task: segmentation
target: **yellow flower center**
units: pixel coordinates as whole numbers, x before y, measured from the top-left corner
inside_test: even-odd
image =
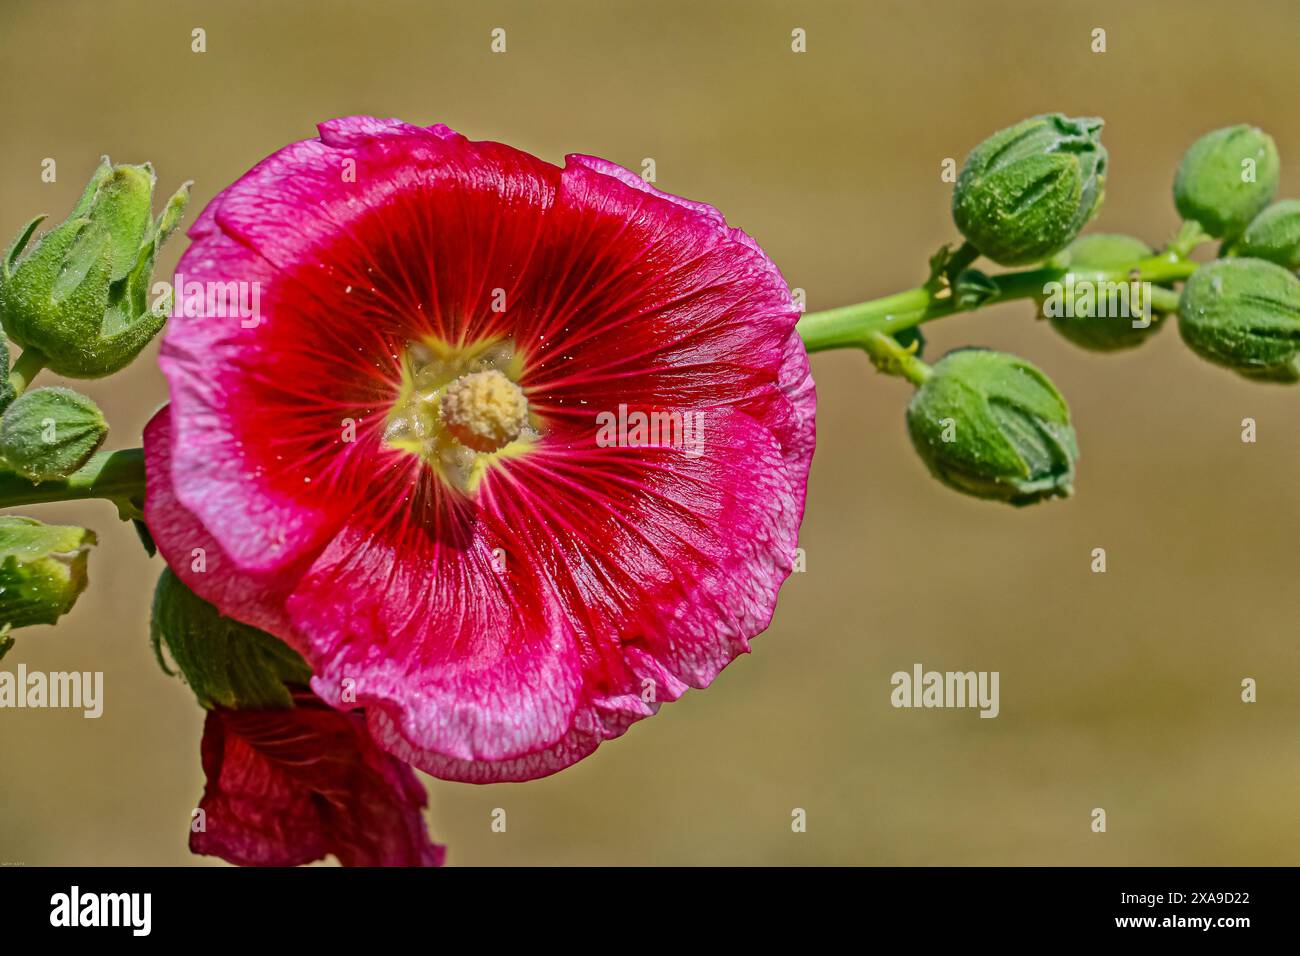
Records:
[[[387,445],[417,455],[451,486],[471,495],[484,474],[498,460],[523,454],[539,438],[523,389],[516,383],[523,369],[511,343],[502,340],[465,345],[455,345],[435,340],[408,343],[404,359],[401,389],[386,422],[384,438]]]
[[[478,452],[491,452],[501,449],[518,438],[528,421],[528,403],[521,388],[498,370],[491,369],[462,375],[444,388],[440,402],[440,413],[443,424],[460,443]]]

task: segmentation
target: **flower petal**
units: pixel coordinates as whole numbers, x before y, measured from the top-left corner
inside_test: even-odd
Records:
[[[196,515],[176,499],[172,479],[172,435],[170,406],[163,406],[145,428],[146,472],[145,521],[165,561],[192,590],[228,616],[281,637],[301,653],[302,647],[284,609],[284,602],[300,574],[247,572],[236,566]]]
[[[376,739],[402,758],[439,777],[477,781],[527,779],[561,769],[691,687],[705,687],[768,624],[778,588],[793,564],[797,502],[786,476],[781,448],[768,431],[744,414],[719,410],[710,417],[698,456],[674,449],[590,449],[582,457],[572,448],[529,456],[493,477],[481,511],[461,541],[428,536],[425,523],[402,521],[364,531],[354,524],[329,546],[289,599],[290,614],[317,672],[312,685],[323,698],[338,705],[350,699],[367,709]]]
[[[207,714],[202,749],[207,785],[200,805],[202,825],[194,827],[189,845],[194,853],[216,856],[244,866],[297,866],[333,854],[344,866],[441,866],[446,850],[429,840],[421,812],[428,800],[424,790],[410,769],[378,750],[370,739],[360,715],[339,712],[320,703],[308,692],[298,691],[293,709],[238,711],[217,708]]]

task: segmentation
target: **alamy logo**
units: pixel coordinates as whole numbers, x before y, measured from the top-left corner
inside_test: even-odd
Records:
[[[184,274],[177,272],[173,284],[162,282],[155,283],[152,290],[154,296],[153,309],[159,312],[171,304],[169,318],[238,318],[242,328],[255,328],[261,323],[260,296],[260,282],[233,280],[224,282],[187,280]]]
[[[658,409],[649,412],[637,410],[630,411],[625,403],[619,405],[617,411],[601,411],[596,416],[597,433],[596,444],[600,447],[654,448],[671,448],[680,450],[687,457],[699,457],[704,452],[704,413],[700,411],[682,411]]]
[[[8,671],[0,671],[0,708],[66,708],[83,710],[83,718],[98,719],[103,712],[103,672],[28,672],[25,664],[20,664],[16,675]]]
[[[999,712],[999,672],[950,672],[924,671],[921,663],[915,663],[911,673],[900,671],[893,674],[890,681],[894,688],[891,694],[891,705],[896,708],[980,708],[980,718],[996,718]]]
[[[1152,287],[1150,282],[1133,280],[1128,282],[1078,280],[1070,282],[1052,281],[1044,285],[1043,314],[1050,318],[1100,318],[1129,319],[1133,328],[1148,328],[1152,321]]]
[[[68,893],[56,893],[51,898],[50,924],[54,927],[131,927],[134,936],[149,936],[151,929],[151,893],[81,893],[78,886],[73,885]]]

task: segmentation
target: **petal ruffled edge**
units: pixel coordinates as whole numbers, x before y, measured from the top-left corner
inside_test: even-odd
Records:
[[[301,573],[280,571],[264,573],[250,572],[239,567],[206,528],[202,521],[175,496],[172,474],[172,452],[174,437],[171,425],[170,406],[162,406],[143,430],[146,459],[146,489],[143,517],[164,560],[189,588],[228,616],[277,636],[302,654],[303,642],[298,640],[283,605]]]

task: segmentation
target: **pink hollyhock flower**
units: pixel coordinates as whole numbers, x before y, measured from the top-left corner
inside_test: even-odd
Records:
[[[429,840],[421,813],[428,798],[412,770],[374,746],[361,715],[331,709],[306,690],[294,692],[295,705],[292,709],[239,711],[217,708],[207,713],[201,757],[208,782],[201,803],[205,828],[191,833],[190,847],[193,853],[218,856],[238,865],[296,866],[333,854],[344,866],[441,866],[445,849]]]
[[[228,615],[275,633],[300,651],[313,667],[315,692],[335,707],[363,706],[378,744],[437,777],[471,781],[524,780],[556,772],[692,687],[705,687],[770,621],[779,587],[791,569],[814,441],[814,391],[790,293],[773,263],[712,207],[660,193],[626,170],[597,158],[570,155],[562,169],[502,144],[470,141],[448,129],[354,116],[320,125],[320,138],[291,144],[259,164],[211,202],[190,231],[193,243],[178,266],[178,306],[161,348],[172,406],[149,428],[147,520],[163,554],[186,583]]]

